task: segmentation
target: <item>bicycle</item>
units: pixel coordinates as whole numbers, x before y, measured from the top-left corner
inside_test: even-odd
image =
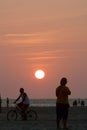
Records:
[[[20,110],[22,109],[18,107],[16,103],[16,107],[15,107],[7,112],[7,120],[10,121],[16,121],[18,119],[22,118],[24,114],[25,115],[26,113],[26,120],[28,120],[32,121],[37,120],[37,112],[31,108],[29,107],[26,111],[25,113]]]

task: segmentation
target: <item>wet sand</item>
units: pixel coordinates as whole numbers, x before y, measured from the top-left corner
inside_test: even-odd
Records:
[[[8,108],[2,108],[2,112],[0,114],[0,130],[57,130],[56,127],[56,114],[55,107],[35,107],[31,108],[34,109],[37,113],[38,117],[36,121],[23,121],[19,120],[13,121],[8,121],[6,117],[7,111],[11,108],[6,109]],[[68,123],[70,130],[87,130],[87,107],[71,107],[69,112]],[[62,128],[62,125],[61,126]]]

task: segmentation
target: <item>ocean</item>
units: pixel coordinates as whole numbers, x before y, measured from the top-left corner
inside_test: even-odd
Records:
[[[56,99],[31,99],[30,101],[30,105],[34,107],[49,107],[56,106]],[[76,100],[77,102],[77,106],[81,106],[81,101],[83,100],[85,104],[86,107],[87,105],[87,99],[73,99],[69,99],[69,103],[71,107],[73,106],[73,102]],[[6,107],[7,105],[6,99],[2,99],[1,107],[2,105],[2,107]],[[9,99],[9,106],[13,106],[14,99]]]

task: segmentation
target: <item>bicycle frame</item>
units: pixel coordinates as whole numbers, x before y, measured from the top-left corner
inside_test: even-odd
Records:
[[[37,119],[37,115],[36,111],[29,108],[30,109],[27,109],[24,113],[21,108],[16,104],[14,108],[14,109],[9,110],[7,114],[7,118],[9,121],[14,120],[16,120],[20,118],[20,116],[17,115],[21,115],[21,117],[23,120],[36,120]]]

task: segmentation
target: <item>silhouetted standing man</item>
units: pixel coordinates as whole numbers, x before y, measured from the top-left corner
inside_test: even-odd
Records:
[[[60,84],[56,89],[56,98],[57,96],[56,104],[56,109],[57,121],[56,119],[57,123],[57,128],[60,128],[60,122],[62,118],[63,124],[64,129],[65,129],[69,128],[67,126],[67,121],[69,108],[68,95],[72,94],[71,93],[71,92],[67,86],[66,87],[67,81],[68,80],[64,77],[63,77],[60,82]]]

